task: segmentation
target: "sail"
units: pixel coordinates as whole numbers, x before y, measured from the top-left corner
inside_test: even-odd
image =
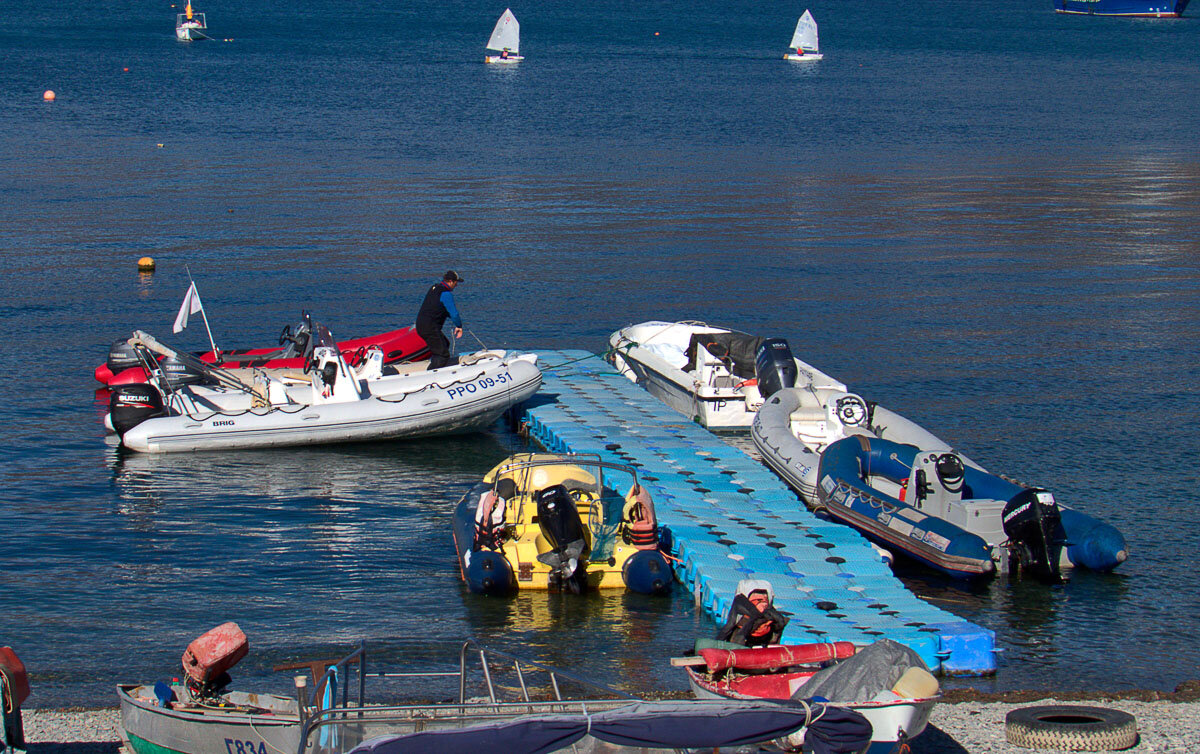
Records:
[[[513,53],[519,53],[519,24],[511,10],[506,8],[496,25],[487,44],[487,49],[501,51],[506,49]]]
[[[818,30],[816,22],[810,12],[806,9],[798,22],[790,44],[791,48],[815,52],[819,50],[818,41]]]
[[[191,5],[190,0],[188,0],[186,7],[186,17],[188,21],[193,20],[193,10]]]

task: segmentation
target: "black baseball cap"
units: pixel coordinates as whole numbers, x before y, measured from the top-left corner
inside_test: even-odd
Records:
[[[457,272],[453,270],[449,270],[444,274],[443,279],[445,281],[463,282],[464,280]]]

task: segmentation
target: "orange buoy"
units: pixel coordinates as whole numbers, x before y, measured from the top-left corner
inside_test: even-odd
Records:
[[[43,94],[43,100],[49,102],[55,100],[56,96],[55,92],[52,90],[46,90]]]
[[[124,67],[123,70],[123,72],[129,72],[129,68],[128,67]]]
[[[150,257],[142,257],[137,262],[137,267],[139,271],[146,272],[151,272],[155,270],[156,264],[154,259]]]

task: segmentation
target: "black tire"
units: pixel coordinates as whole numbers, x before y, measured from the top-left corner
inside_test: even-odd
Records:
[[[1075,751],[1113,751],[1126,749],[1136,745],[1138,738],[1136,721],[1133,716],[1122,711],[1098,707],[1071,705],[1047,705],[1014,709],[1006,715],[1006,738],[1009,743],[1027,748],[1056,749]]]

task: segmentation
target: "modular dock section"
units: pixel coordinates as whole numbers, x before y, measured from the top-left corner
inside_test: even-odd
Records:
[[[865,644],[886,636],[916,650],[933,671],[959,675],[980,675],[996,672],[994,633],[920,600],[904,587],[873,547],[858,532],[814,515],[772,472],[751,457],[662,404],[595,355],[580,350],[547,350],[537,352],[545,380],[540,390],[522,409],[530,435],[552,452],[593,453],[638,467],[639,479],[651,493],[665,542],[675,560],[676,576],[717,623],[723,625],[740,579],[764,579],[774,586],[776,607],[792,616],[783,636],[784,642],[847,641]]]

